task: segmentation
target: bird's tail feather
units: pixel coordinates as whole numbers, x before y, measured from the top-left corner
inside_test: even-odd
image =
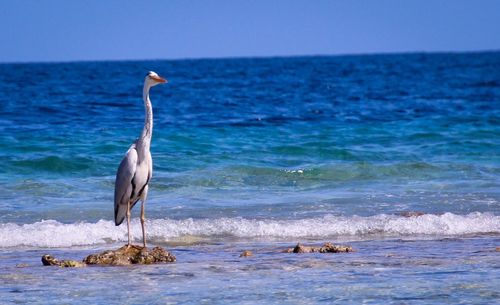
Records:
[[[127,208],[127,206],[125,205],[117,204],[119,205],[115,205],[115,225],[118,226],[123,222],[126,216]]]

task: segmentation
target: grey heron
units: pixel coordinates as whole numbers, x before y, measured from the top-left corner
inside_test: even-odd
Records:
[[[145,218],[145,203],[148,192],[148,184],[152,176],[152,159],[150,151],[150,145],[152,136],[153,124],[153,116],[152,105],[149,96],[150,88],[156,85],[167,82],[167,80],[159,76],[156,72],[150,71],[144,80],[143,95],[145,111],[145,123],[140,137],[131,145],[120,164],[116,175],[114,199],[114,207],[115,225],[119,226],[126,217],[127,221],[128,241],[127,247],[131,245],[130,219],[131,210],[136,203],[140,200],[142,201],[140,218],[143,238],[143,246],[146,247]]]

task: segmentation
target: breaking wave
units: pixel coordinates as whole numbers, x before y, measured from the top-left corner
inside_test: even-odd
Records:
[[[407,217],[383,214],[367,217],[353,216],[347,217],[328,215],[322,217],[291,220],[230,218],[206,219],[186,219],[182,220],[164,219],[157,219],[149,220],[147,224],[148,232],[148,239],[158,243],[178,240],[184,238],[199,239],[222,238],[236,238],[255,239],[260,238],[279,239],[302,238],[321,238],[345,236],[368,236],[372,235],[393,236],[397,237],[422,235],[453,236],[476,234],[500,234],[500,217],[489,213],[481,213],[477,212],[466,215],[458,215],[451,213],[447,213],[440,215],[426,214],[418,217]],[[89,223],[83,222],[66,224],[53,220],[46,220],[35,223],[27,224],[4,223],[0,225],[0,248],[21,246],[34,247],[60,247],[83,246],[122,242],[127,241],[126,225],[115,227],[113,221],[101,220],[95,223]],[[132,221],[132,234],[137,238],[141,236],[139,221]]]

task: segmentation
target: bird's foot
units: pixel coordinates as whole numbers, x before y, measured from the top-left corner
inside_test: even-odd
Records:
[[[129,250],[133,248],[134,249],[140,250],[148,248],[146,246],[142,245],[127,244],[124,246],[125,250]]]

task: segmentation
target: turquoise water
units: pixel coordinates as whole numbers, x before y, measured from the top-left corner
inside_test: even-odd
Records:
[[[500,239],[500,52],[460,54],[422,54],[284,58],[34,64],[0,64],[0,187],[0,297],[7,302],[112,303],[210,303],[308,303],[325,302],[389,304],[496,303],[499,297],[498,248]],[[170,248],[178,258],[177,264],[142,268],[94,268],[67,270],[40,267],[41,254],[51,253],[62,258],[80,258],[94,251],[116,247],[126,241],[126,226],[115,227],[112,220],[114,176],[123,154],[140,132],[145,117],[141,97],[143,77],[151,69],[168,78],[170,83],[151,89],[155,125],[151,150],[155,166],[146,211],[150,242]],[[300,241],[317,244],[328,241],[352,244],[358,252],[339,255],[292,255],[278,252]],[[140,243],[138,209],[133,211],[133,234]],[[248,259],[238,259],[240,251],[251,248],[257,255]],[[427,213],[420,217],[402,217],[408,211]],[[27,263],[35,268],[15,268],[17,263]],[[47,288],[46,277],[55,282]]]

